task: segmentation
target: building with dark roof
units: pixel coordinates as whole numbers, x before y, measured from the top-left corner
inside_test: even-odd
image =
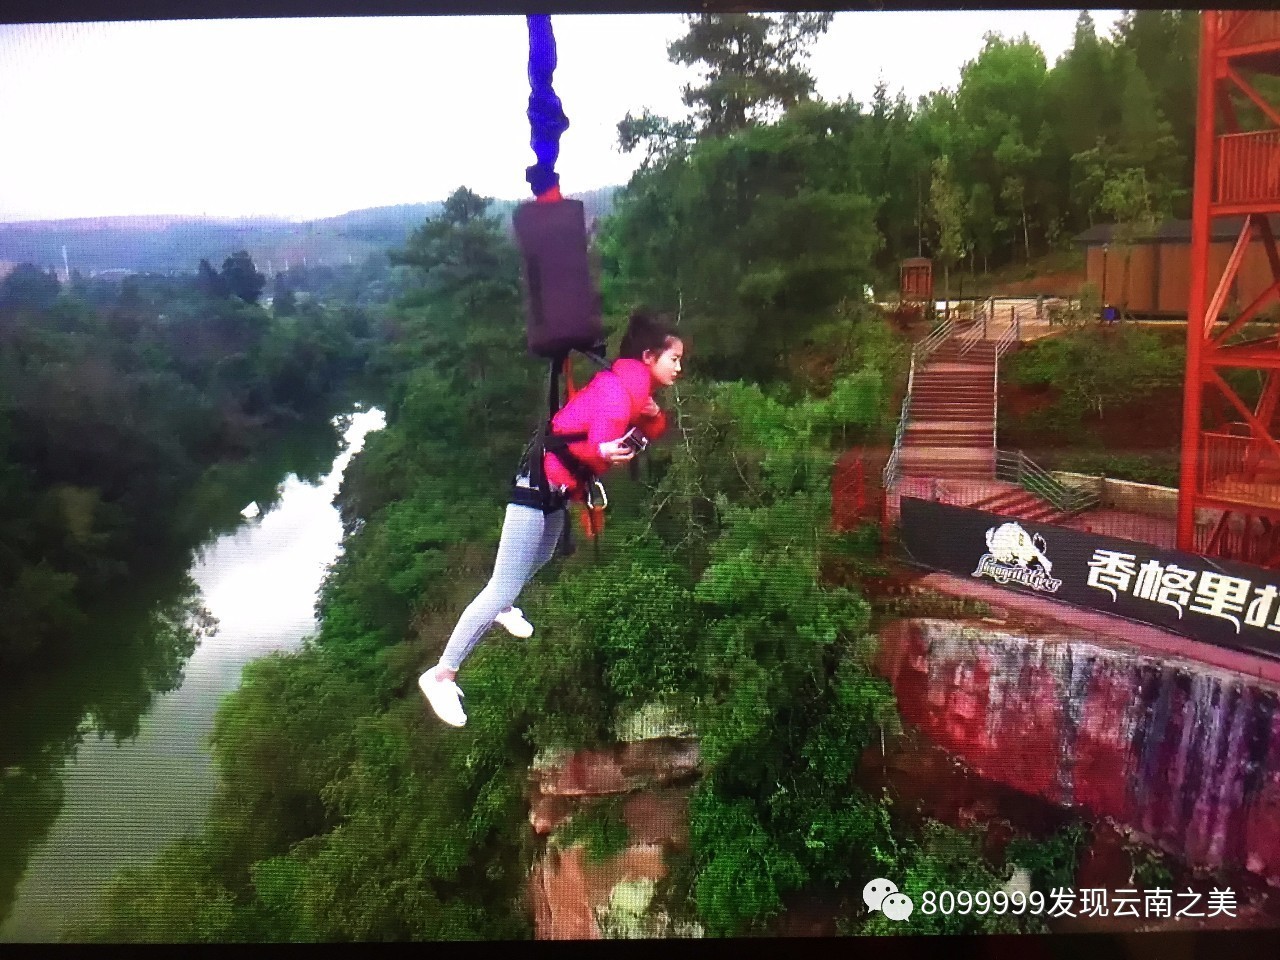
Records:
[[[1117,305],[1136,315],[1186,318],[1188,300],[1191,220],[1161,222],[1150,233],[1125,241],[1114,224],[1096,225],[1075,238],[1085,249],[1086,280],[1100,292],[1104,303]],[[1276,281],[1269,262],[1255,231],[1255,238],[1250,241],[1226,306],[1228,310],[1239,309]],[[1213,285],[1221,275],[1243,226],[1244,217],[1230,217],[1211,220],[1211,266]],[[1280,215],[1267,218],[1274,235],[1280,237]]]

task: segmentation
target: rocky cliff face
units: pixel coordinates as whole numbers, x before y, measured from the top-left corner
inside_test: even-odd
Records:
[[[1184,661],[1148,656],[1135,651],[1062,635],[1022,636],[990,627],[943,620],[901,620],[883,630],[879,668],[892,681],[904,720],[988,780],[1123,824],[1190,864],[1211,868],[1244,868],[1273,884],[1280,884],[1280,716],[1278,691],[1253,678]]]
[[[700,930],[673,920],[666,905],[654,901],[654,892],[668,871],[668,857],[688,849],[687,803],[691,786],[699,774],[697,745],[691,738],[661,737],[620,744],[607,750],[571,752],[544,758],[531,773],[530,825],[544,843],[530,879],[530,892],[535,914],[535,936],[539,939],[597,939],[603,937],[698,936]],[[615,800],[626,835],[620,850],[599,859],[582,842],[560,843],[557,837],[575,816],[589,816],[594,806],[607,799]]]

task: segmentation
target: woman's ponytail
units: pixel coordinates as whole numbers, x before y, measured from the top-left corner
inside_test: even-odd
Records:
[[[675,327],[665,315],[657,315],[643,309],[637,309],[630,316],[628,326],[620,344],[619,357],[640,360],[646,351],[651,351],[654,355],[661,354],[672,342],[680,337]]]

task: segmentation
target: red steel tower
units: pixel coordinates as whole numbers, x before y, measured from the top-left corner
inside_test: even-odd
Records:
[[[1202,12],[1201,24],[1185,388],[1177,541],[1178,549],[1280,567],[1280,445],[1272,428],[1280,394],[1280,338],[1275,327],[1263,328],[1261,335],[1242,336],[1246,323],[1275,316],[1280,302],[1280,264],[1271,215],[1280,212],[1280,104],[1272,102],[1280,93],[1280,12],[1235,10]],[[1210,252],[1213,221],[1220,218],[1243,218],[1238,237],[1224,264]],[[1249,262],[1267,271],[1260,292],[1244,304],[1234,295],[1243,265]],[[1219,518],[1197,536],[1197,513]],[[1243,377],[1233,370],[1253,370],[1257,377]]]

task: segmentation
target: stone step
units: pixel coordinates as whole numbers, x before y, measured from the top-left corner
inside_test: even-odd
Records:
[[[918,464],[925,462],[964,463],[969,465],[988,464],[994,465],[994,453],[991,448],[946,445],[903,447],[900,453],[900,462]]]
[[[982,447],[931,447],[929,448],[903,448],[900,454],[899,464],[904,468],[909,467],[915,472],[927,472],[932,469],[946,470],[955,469],[981,469],[987,471],[989,477],[994,472],[994,465],[990,456],[982,457]],[[938,453],[941,449],[949,451],[946,455]]]
[[[937,358],[922,366],[916,365],[916,376],[936,373],[961,376],[992,376],[994,372],[993,364],[976,361],[972,361],[968,358]]]
[[[1024,489],[1020,488],[1006,490],[977,502],[973,504],[974,508],[997,512],[1001,509],[1029,499],[1036,500],[1034,496]]]
[[[952,409],[957,410],[972,411],[985,410],[988,416],[993,416],[994,402],[992,398],[967,399],[967,398],[950,401],[945,398],[931,397],[913,398],[910,409],[913,414],[917,411],[927,408],[944,412]]]
[[[1003,516],[1024,520],[1035,523],[1055,524],[1067,519],[1067,515],[1058,510],[1050,504],[1019,504],[996,512]]]
[[[920,438],[983,434],[990,438],[994,431],[992,425],[978,420],[965,421],[961,420],[926,420],[917,422],[910,422],[907,426],[906,435]]]
[[[959,455],[967,457],[980,456],[992,461],[994,457],[994,448],[989,435],[984,439],[966,434],[949,433],[930,435],[913,435],[908,443],[904,440],[902,451],[904,455],[909,452],[915,457],[930,456],[945,458],[955,452]]]
[[[953,411],[947,411],[932,417],[923,415],[918,417],[914,416],[907,422],[907,429],[928,424],[943,423],[953,423],[958,425],[953,428],[964,432],[970,432],[981,430],[991,433],[995,431],[995,427],[989,413],[984,416],[977,414],[969,416],[958,415]],[[949,432],[943,429],[940,433]]]
[[[993,410],[990,404],[967,406],[948,404],[923,404],[912,404],[909,418],[911,422],[930,421],[964,420],[983,419],[990,422],[994,422]]]
[[[990,427],[982,427],[978,422],[968,427],[963,426],[939,431],[927,430],[912,430],[909,426],[903,437],[913,446],[928,445],[953,446],[943,441],[949,437],[965,438],[963,443],[953,444],[959,446],[972,446],[977,438],[984,438],[986,445],[992,446],[992,436],[993,432]]]
[[[1057,523],[1065,519],[1069,516],[1047,501],[1023,489],[1017,489],[999,494],[973,504],[974,508],[997,514],[1035,522]]]
[[[901,450],[917,450],[941,446],[963,448],[977,450],[992,448],[992,438],[989,433],[985,435],[979,434],[949,434],[945,436],[930,436],[922,437],[908,435]]]
[[[994,360],[995,352],[993,347],[985,349],[980,346],[976,346],[967,352],[963,352],[959,349],[940,349],[933,352],[928,359],[932,361],[963,362],[990,362]]]
[[[990,480],[993,474],[993,469],[986,467],[972,467],[963,465],[945,464],[915,466],[902,465],[899,470],[902,477],[934,478],[964,480]]]
[[[1033,522],[1055,524],[1067,519],[1068,515],[1059,510],[1051,504],[1046,503],[1038,506],[1032,506],[1018,509],[1009,515]]]
[[[900,468],[915,475],[950,475],[957,471],[964,472],[971,472],[976,471],[984,474],[989,480],[993,477],[994,469],[989,463],[985,463],[979,460],[933,459],[909,459],[903,458],[899,464]]]
[[[994,505],[981,506],[975,503],[974,507],[1002,515],[1018,517],[1023,519],[1036,520],[1048,518],[1060,513],[1055,507],[1033,496],[1029,495],[1024,497]]]
[[[931,452],[926,453],[923,449],[911,451],[906,447],[901,451],[899,463],[903,469],[909,469],[914,473],[928,473],[934,470],[948,471],[957,470],[983,470],[990,479],[994,471],[994,466],[990,457],[985,458],[981,457],[981,448],[947,447],[949,448],[928,448]],[[945,456],[940,455],[935,451],[945,449],[952,452]],[[961,456],[966,453],[972,456]]]

